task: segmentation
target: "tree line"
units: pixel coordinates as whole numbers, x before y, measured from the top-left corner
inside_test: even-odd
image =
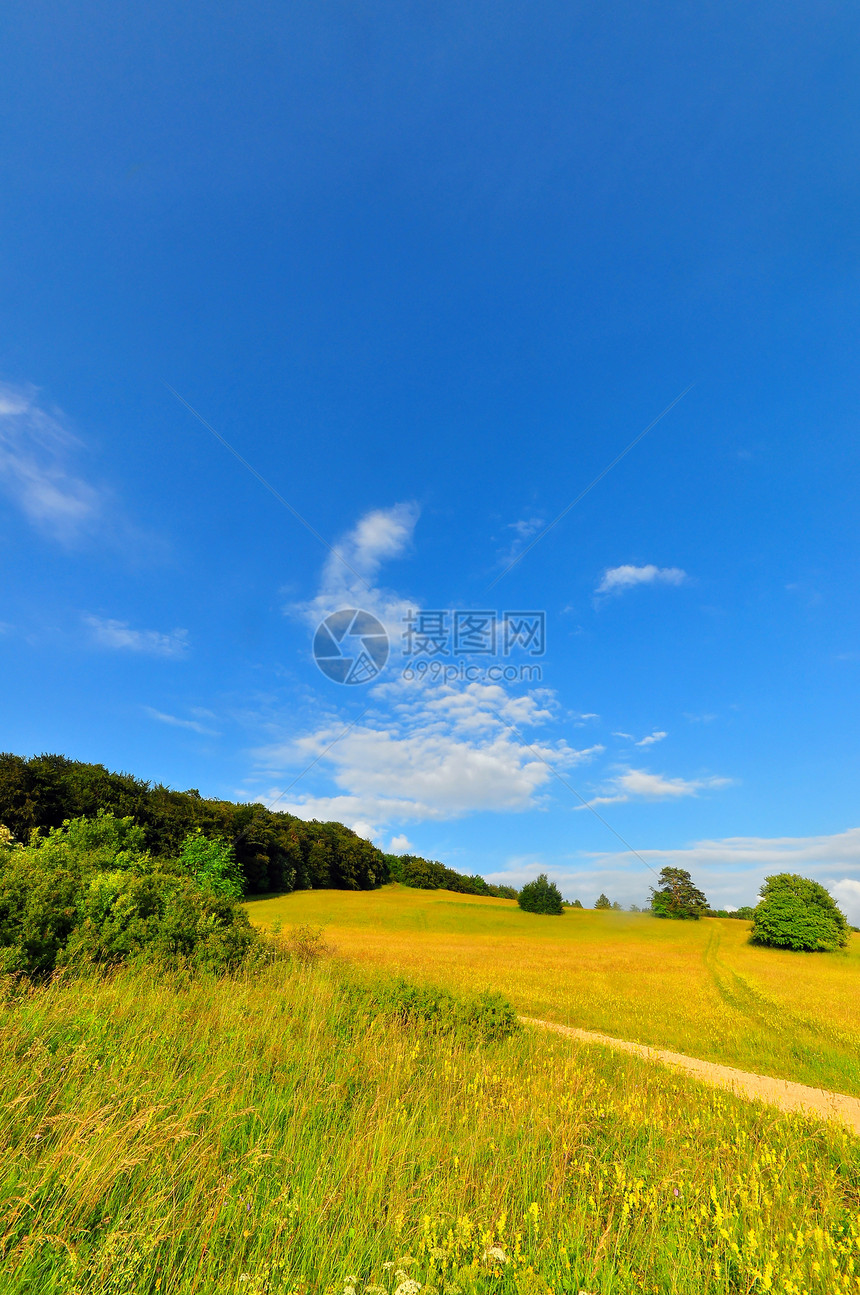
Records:
[[[178,858],[190,834],[230,844],[244,894],[285,893],[295,890],[329,888],[355,890],[372,889],[392,881],[423,889],[449,889],[460,893],[516,898],[515,888],[491,885],[479,876],[468,876],[417,855],[388,855],[339,822],[308,821],[257,803],[245,804],[201,796],[197,789],[179,791],[123,773],[111,772],[104,765],[73,760],[61,755],[47,754],[26,758],[6,752],[0,755],[0,821],[18,843],[26,844],[35,830],[45,834],[71,820],[97,818],[100,812],[129,819],[142,830],[142,847],[155,859]]]

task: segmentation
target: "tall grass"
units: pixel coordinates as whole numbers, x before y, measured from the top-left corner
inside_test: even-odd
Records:
[[[330,938],[351,958],[463,989],[493,988],[506,994],[523,1013],[845,1093],[860,1095],[860,936],[854,935],[847,950],[830,954],[805,954],[749,946],[749,924],[731,919],[704,919],[699,922],[660,921],[646,915],[569,910],[560,918],[521,913],[514,902],[389,886],[371,893],[303,892],[247,905],[252,922],[324,922]]]
[[[3,1214],[0,1289],[6,1295],[213,1295],[224,1292],[359,1295],[579,1292],[784,1292],[789,1295],[860,1291],[860,1143],[841,1128],[779,1115],[638,1061],[528,1030],[496,1042],[480,1029],[436,1029],[416,1015],[389,1011],[399,992],[389,978],[310,958],[237,979],[160,979],[127,970],[109,979],[61,980],[38,990],[8,986],[0,1030],[0,1196]]]

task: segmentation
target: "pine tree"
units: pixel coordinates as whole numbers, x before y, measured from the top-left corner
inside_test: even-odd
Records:
[[[675,919],[698,920],[708,908],[708,903],[704,894],[693,883],[689,872],[680,868],[664,867],[659,874],[659,887],[651,890],[651,909],[655,916]]]

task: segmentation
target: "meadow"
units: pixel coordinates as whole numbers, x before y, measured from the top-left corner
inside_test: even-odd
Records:
[[[252,902],[246,911],[261,926],[323,925],[329,938],[345,956],[366,965],[396,969],[413,977],[472,991],[490,988],[502,991],[525,1014],[853,1095],[860,1095],[860,936],[854,934],[845,952],[805,954],[749,946],[749,924],[731,919],[706,918],[698,922],[658,921],[649,915],[569,909],[559,918],[524,914],[513,901],[393,886],[370,892],[306,891]]]
[[[860,1290],[860,1142],[839,1126],[789,1116],[700,1086],[645,1062],[525,1029],[499,1041],[354,1009],[358,991],[393,977],[325,958],[315,964],[288,961],[230,978],[125,970],[108,977],[59,977],[39,988],[7,982],[0,1034],[3,1098],[0,1108],[0,1287],[5,1295],[468,1295],[636,1295],[728,1295],[739,1291],[821,1295]]]

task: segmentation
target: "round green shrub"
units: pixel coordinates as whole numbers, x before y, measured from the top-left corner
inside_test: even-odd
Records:
[[[754,944],[803,951],[833,951],[846,946],[850,937],[847,920],[826,889],[818,883],[795,874],[779,874],[766,878],[760,893],[761,899],[754,911],[751,939]]]

